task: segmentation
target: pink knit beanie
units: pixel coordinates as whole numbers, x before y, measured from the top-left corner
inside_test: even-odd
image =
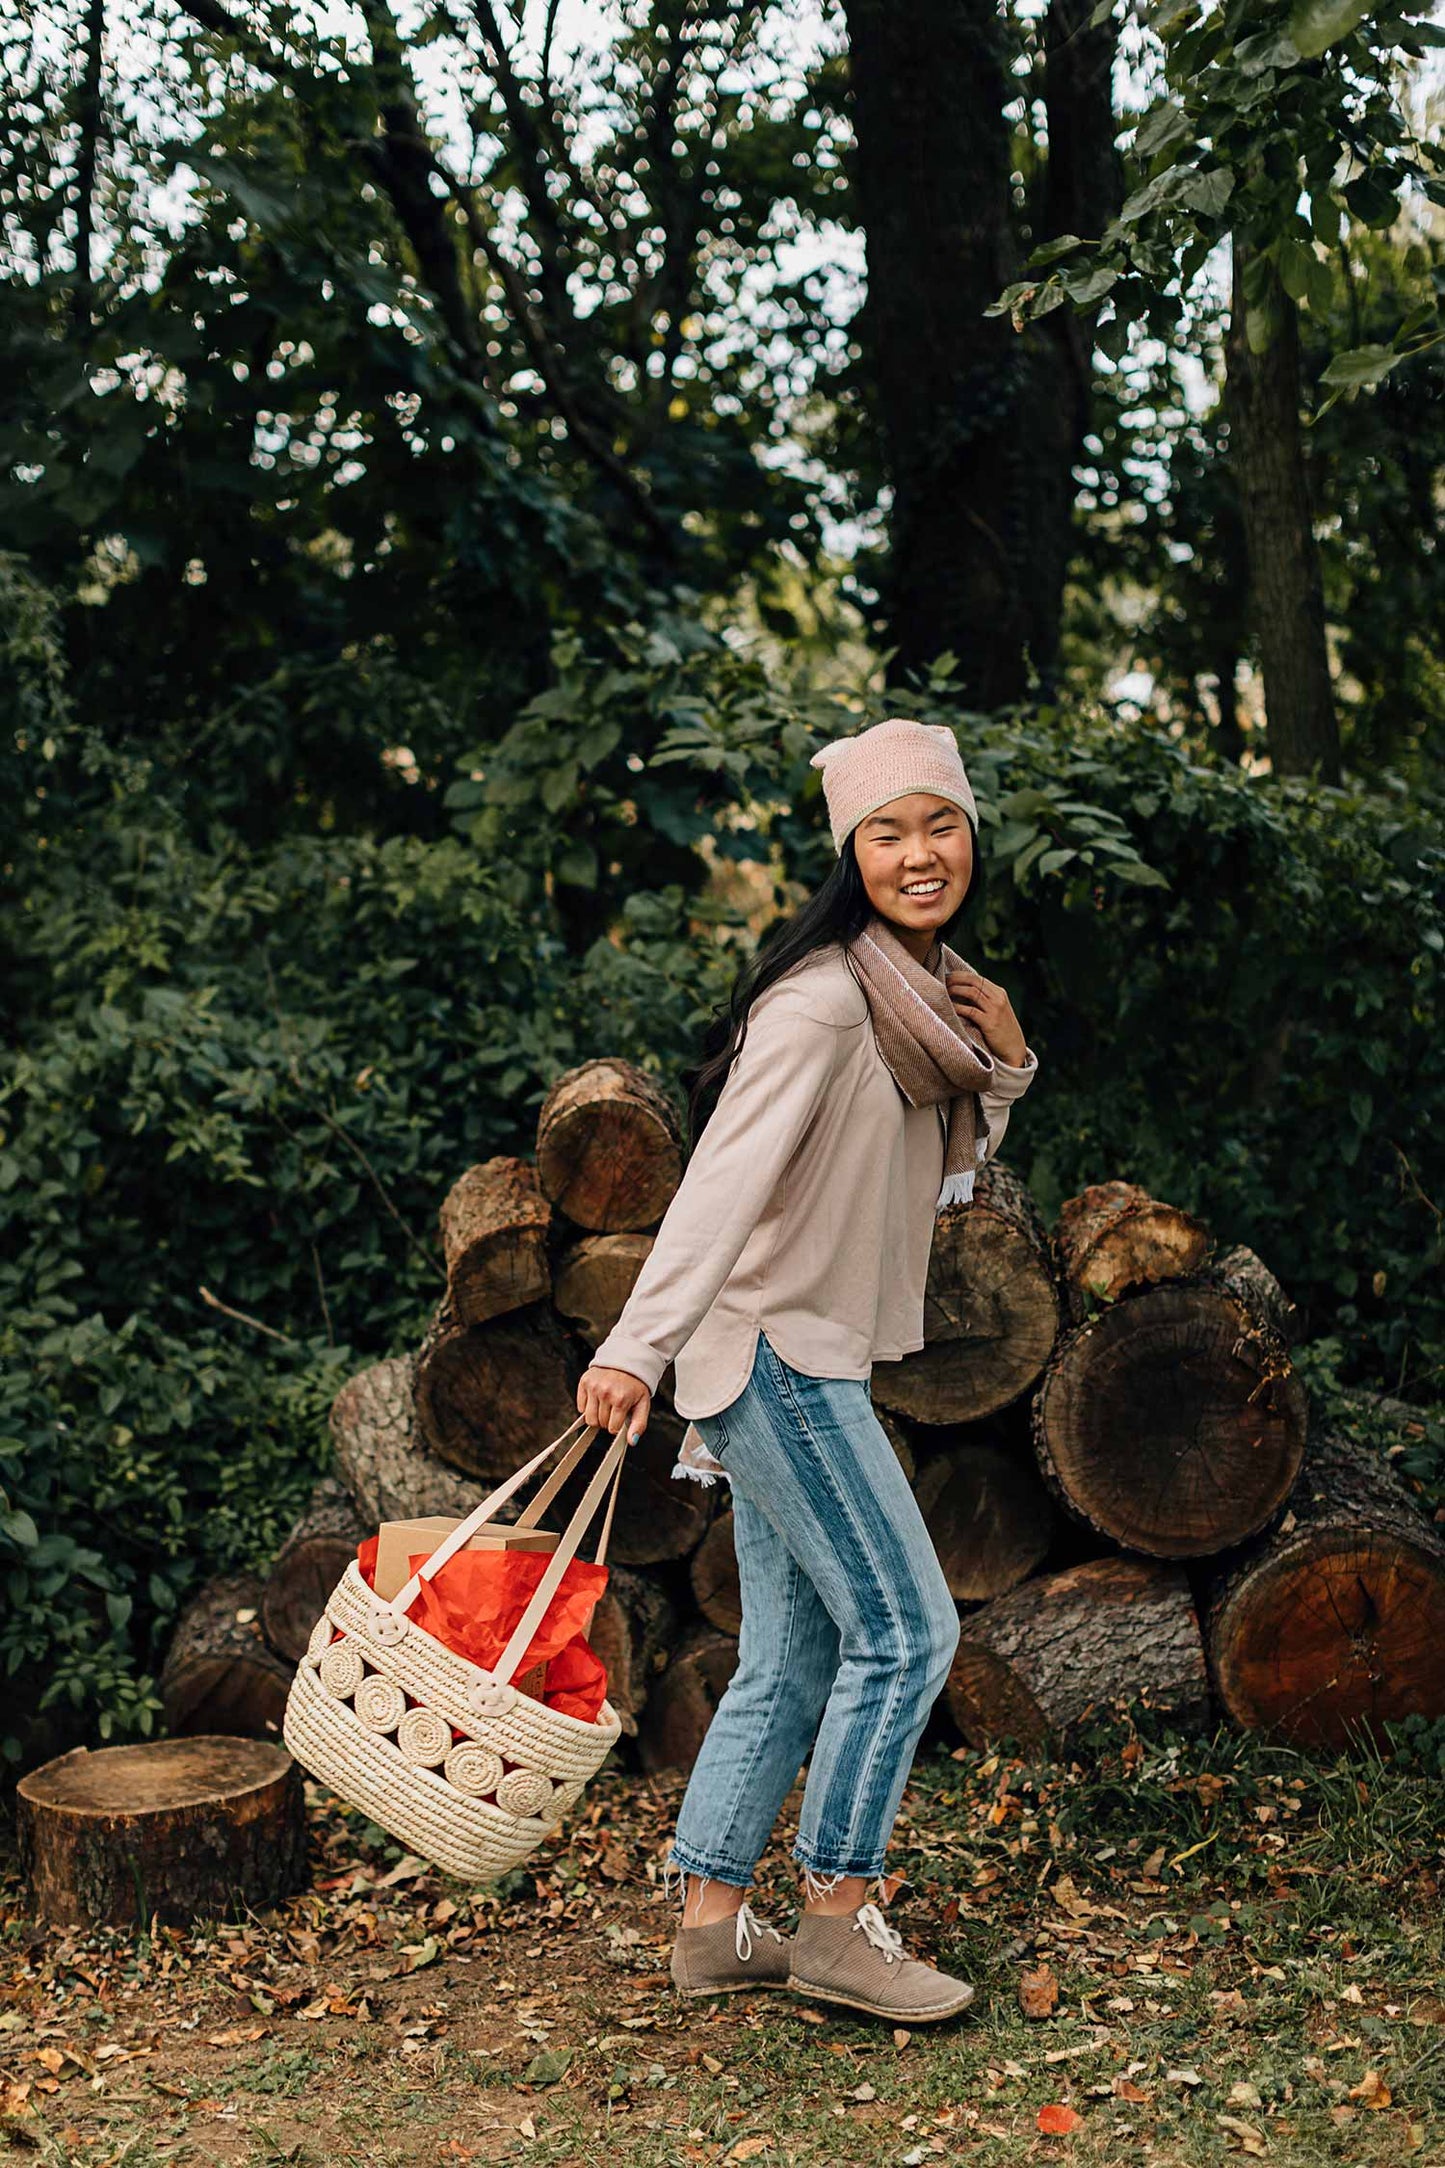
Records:
[[[822,770],[824,791],[836,853],[840,856],[848,836],[861,820],[897,796],[926,791],[963,807],[977,830],[977,810],[951,727],[943,725],[892,717],[849,737],[825,743],[811,757],[810,764]]]

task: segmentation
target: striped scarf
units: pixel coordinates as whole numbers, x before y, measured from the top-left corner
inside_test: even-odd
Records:
[[[910,1106],[947,1102],[947,1137],[937,1211],[972,1200],[980,1139],[986,1142],[989,1128],[977,1095],[993,1075],[993,1056],[971,1039],[948,994],[944,974],[971,967],[940,939],[933,970],[915,961],[887,921],[876,914],[847,947],[867,996],[879,1052]]]

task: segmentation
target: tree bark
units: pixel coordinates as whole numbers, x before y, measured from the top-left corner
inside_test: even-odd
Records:
[[[1065,1507],[1116,1544],[1157,1557],[1184,1558],[1218,1553],[1256,1533],[1278,1511],[1299,1469],[1307,1418],[1306,1393],[1279,1335],[1238,1297],[1201,1272],[1117,1302],[1061,1339],[1033,1405],[1034,1443],[1044,1475]]]
[[[946,1705],[966,1740],[977,1747],[1010,1736],[1031,1752],[1058,1738],[1088,1713],[1135,1701],[1172,1712],[1183,1722],[1198,1722],[1207,1715],[1209,1696],[1199,1625],[1185,1576],[1179,1568],[1137,1560],[1107,1557],[1020,1587],[967,1618],[945,1693]]]
[[[996,1162],[980,1171],[972,1204],[944,1210],[936,1221],[925,1296],[924,1349],[874,1366],[870,1390],[876,1403],[915,1421],[936,1426],[977,1420],[1014,1400],[1035,1382],[1054,1345],[1060,1322],[1060,1304],[1046,1229],[1026,1185],[1009,1169]]]
[[[448,1293],[459,1324],[474,1325],[550,1296],[551,1280],[547,1244],[552,1212],[540,1189],[535,1168],[519,1157],[499,1156],[468,1169],[454,1184],[440,1207],[439,1226],[446,1264]]]
[[[201,1736],[102,1749],[76,1749],[26,1776],[17,1788],[20,1855],[36,1913],[52,1924],[68,1927],[102,1924],[145,1928],[156,1911],[168,1922],[269,1909],[306,1883],[306,1822],[300,1769],[280,1747],[236,1737]]]
[[[306,1511],[285,1542],[264,1584],[259,1617],[265,1638],[273,1650],[295,1665],[304,1656],[312,1629],[325,1608],[328,1597],[365,1536],[376,1531],[362,1520],[348,1491],[337,1479],[328,1477],[316,1484]]]
[[[680,1180],[682,1165],[681,1133],[675,1112],[657,1084],[644,1071],[621,1059],[599,1058],[580,1065],[556,1078],[543,1103],[538,1120],[536,1160],[543,1193],[576,1225],[599,1232],[642,1231],[657,1225]]]
[[[255,1575],[218,1578],[205,1585],[180,1617],[159,1682],[165,1725],[172,1735],[191,1736],[216,1733],[278,1740],[293,1668],[266,1645],[259,1622],[263,1587]]]
[[[1313,1438],[1281,1527],[1242,1555],[1227,1562],[1215,1580],[1205,1622],[1211,1666],[1220,1701],[1233,1720],[1249,1729],[1268,1729],[1305,1748],[1344,1749],[1360,1728],[1381,1737],[1383,1724],[1412,1716],[1445,1717],[1445,1536],[1422,1515],[1388,1464],[1335,1431]]]
[[[990,0],[847,0],[857,195],[867,235],[868,296],[859,326],[874,378],[885,461],[893,491],[886,612],[899,671],[921,669],[949,650],[970,703],[988,708],[1026,693],[1031,665],[1047,679],[1055,660],[1064,575],[1071,549],[1073,467],[1087,423],[1093,318],[1066,322],[1067,310],[1022,334],[982,311],[1017,271],[1011,200],[1012,143],[1003,108],[1015,93],[1003,27]],[[1051,180],[1034,240],[1062,230],[1097,235],[1118,198],[1110,85],[1115,30],[1112,22],[1090,26],[1088,0],[1053,0],[1043,87],[1049,120]]]
[[[335,1470],[350,1492],[370,1532],[383,1522],[437,1514],[460,1520],[479,1502],[478,1486],[431,1456],[417,1430],[413,1395],[414,1357],[387,1357],[355,1375],[339,1392],[331,1409],[330,1424]]]
[[[1316,774],[1321,781],[1337,785],[1342,778],[1339,733],[1327,652],[1322,579],[1300,423],[1301,396],[1297,308],[1270,267],[1259,312],[1273,322],[1273,337],[1262,353],[1249,351],[1245,275],[1251,275],[1249,249],[1237,233],[1233,241],[1233,296],[1226,350],[1231,465],[1239,493],[1249,574],[1252,613],[1264,687],[1269,758],[1275,774]]]

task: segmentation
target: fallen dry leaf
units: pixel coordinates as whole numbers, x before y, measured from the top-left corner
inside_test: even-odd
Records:
[[[1068,2135],[1078,2127],[1083,2119],[1076,2111],[1064,2104],[1054,2103],[1040,2108],[1037,2118],[1037,2128],[1046,2135]]]
[[[1059,1985],[1056,1977],[1047,1966],[1023,1972],[1019,1981],[1018,1998],[1021,2011],[1025,2019],[1042,2020],[1052,2016],[1057,2009],[1059,2001]]]
[[[1372,2068],[1365,2072],[1359,2084],[1350,2088],[1348,2098],[1359,2101],[1369,2110],[1381,2110],[1391,2105],[1392,2095],[1379,2070]]]
[[[741,2162],[754,2159],[770,2150],[770,2141],[764,2136],[752,2136],[743,2139],[733,2146],[725,2157],[728,2162]]]

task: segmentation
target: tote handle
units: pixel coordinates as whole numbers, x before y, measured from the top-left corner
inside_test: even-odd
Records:
[[[580,1414],[564,1431],[503,1482],[454,1527],[386,1607],[399,1617],[407,1612],[420,1590],[527,1481],[583,1423],[583,1429],[515,1523],[516,1527],[533,1527],[601,1430],[599,1425],[585,1425]],[[611,1491],[596,1554],[597,1562],[604,1564],[628,1442],[625,1424],[610,1446],[560,1540],[537,1587],[500,1659],[488,1669],[496,1680],[509,1684],[596,1511],[610,1478]]]

